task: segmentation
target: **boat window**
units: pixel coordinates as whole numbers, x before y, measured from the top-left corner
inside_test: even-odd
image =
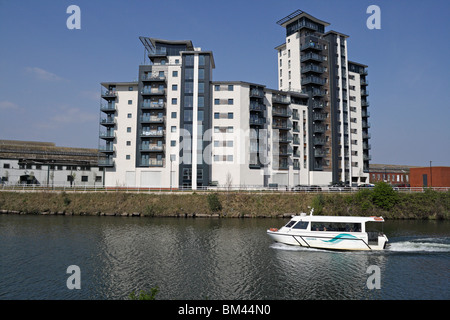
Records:
[[[309,222],[305,221],[307,222],[303,221],[299,221],[295,226],[292,227],[295,229],[307,229]]]
[[[311,229],[311,231],[322,231],[353,232],[361,232],[361,223],[339,223],[335,222],[331,223],[323,222],[312,222]]]
[[[291,221],[288,222],[285,227],[289,228],[292,227],[293,223],[294,225],[296,221],[291,220]]]

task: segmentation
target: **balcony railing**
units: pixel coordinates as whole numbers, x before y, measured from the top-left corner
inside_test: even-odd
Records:
[[[250,118],[250,125],[264,125],[264,119],[262,118]]]
[[[115,134],[114,131],[107,131],[105,132],[101,132],[99,133],[99,137],[103,139],[110,139],[115,138]]]
[[[114,160],[112,159],[99,159],[98,161],[98,165],[100,166],[109,167],[114,166]]]
[[[290,117],[292,115],[292,111],[291,111],[287,109],[272,109],[272,114],[273,116],[284,117]]]
[[[290,104],[290,100],[286,97],[284,96],[283,96],[276,95],[272,96],[272,101],[273,103]]]
[[[166,77],[164,76],[149,74],[145,75],[143,75],[142,78],[143,81],[165,81],[166,79]]]
[[[313,131],[319,133],[324,133],[326,131],[326,127],[322,125],[313,125]]]
[[[265,110],[265,105],[263,104],[258,103],[254,101],[251,101],[250,104],[250,111],[256,111],[261,112]]]
[[[103,112],[115,112],[116,108],[115,104],[101,104],[100,106],[100,110]]]
[[[115,118],[104,118],[100,120],[100,124],[104,126],[110,126],[115,124]]]
[[[165,105],[165,103],[163,102],[159,102],[153,101],[151,102],[145,102],[141,104],[141,109],[163,109]]]
[[[254,97],[263,98],[264,96],[264,91],[260,89],[251,89],[250,92],[250,97]]]
[[[145,116],[144,116],[140,116],[140,122],[143,123],[164,123],[165,120],[164,117]]]
[[[323,48],[323,46],[316,42],[311,41],[308,43],[304,43],[306,44],[301,45],[300,49],[303,51],[304,50],[310,49],[317,50],[322,50]]]
[[[104,98],[116,98],[117,96],[117,92],[112,90],[106,90],[101,92],[101,96]]]
[[[284,123],[274,122],[272,126],[273,129],[286,130],[288,130],[292,129],[292,125],[287,123]]]
[[[302,79],[301,82],[302,85],[313,84],[324,85],[326,82],[326,80],[318,77],[310,76],[312,77],[307,77]]]
[[[325,60],[325,57],[321,55],[314,53],[309,53],[302,55],[301,60],[301,62],[302,62],[310,60],[320,61],[321,62]]]
[[[315,111],[312,115],[313,120],[316,121],[322,121],[326,119],[327,117],[327,115],[323,113],[316,112]]]
[[[157,89],[154,88],[150,89],[143,89],[141,92],[142,95],[164,95],[165,93],[165,89]]]
[[[162,130],[151,130],[147,131],[141,131],[140,134],[141,137],[160,137],[164,136],[164,131]]]
[[[324,145],[326,141],[325,138],[314,137],[313,142],[314,145]]]
[[[164,160],[160,159],[162,160],[153,159],[149,159],[147,160],[141,160],[140,162],[140,166],[158,167],[160,167],[164,166]]]
[[[114,148],[113,145],[108,146],[108,145],[104,146],[99,146],[99,149],[97,149],[101,152],[107,153],[114,152]]]
[[[361,101],[361,106],[368,107],[370,105],[369,101]]]
[[[316,65],[312,65],[312,64],[301,68],[301,72],[304,73],[311,72],[322,73],[324,72],[324,68]]]
[[[141,145],[140,147],[140,151],[145,152],[163,152],[165,148],[163,147],[165,146],[151,145]]]
[[[367,90],[361,90],[361,96],[368,96],[369,95],[369,91]]]

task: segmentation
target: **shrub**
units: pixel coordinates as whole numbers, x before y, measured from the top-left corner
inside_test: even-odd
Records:
[[[312,203],[312,208],[314,208],[314,214],[318,214],[320,215],[322,213],[324,204],[325,203],[324,198],[322,194],[318,194],[313,198]]]
[[[129,299],[132,300],[154,300],[156,299],[156,295],[159,291],[159,290],[158,286],[155,287],[150,289],[150,292],[146,292],[142,290],[140,291],[138,295],[137,295],[135,291],[129,294]]]
[[[395,191],[393,189],[388,183],[384,182],[380,182],[375,185],[372,194],[372,200],[375,205],[385,210],[389,210],[395,206],[398,203],[399,199],[398,193]]]
[[[217,212],[222,210],[222,206],[218,196],[217,193],[212,193],[207,195],[207,200],[209,208],[212,212]]]

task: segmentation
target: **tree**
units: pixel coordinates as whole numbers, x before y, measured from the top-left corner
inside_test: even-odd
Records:
[[[372,199],[373,203],[377,206],[385,210],[389,210],[395,206],[399,202],[399,197],[396,191],[394,191],[390,184],[384,182],[380,182],[375,185],[373,190]]]

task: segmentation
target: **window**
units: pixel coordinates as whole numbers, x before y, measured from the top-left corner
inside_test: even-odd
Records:
[[[173,77],[178,77],[178,71],[173,71],[172,74]]]
[[[132,118],[132,114],[130,113],[128,113],[127,116],[127,118]]]
[[[202,110],[200,110],[198,111],[197,120],[201,122],[204,121],[204,111]]]
[[[193,110],[184,110],[184,121],[193,121]]]
[[[174,147],[176,146],[176,140],[171,140],[171,146]]]
[[[133,91],[133,87],[131,85],[128,89],[129,91]]]
[[[198,73],[199,75],[199,80],[203,80],[205,77],[205,70],[203,69],[199,69]]]
[[[215,85],[215,87],[214,85],[215,91],[220,91],[220,85]]]
[[[159,77],[161,78],[165,76],[164,71],[159,71]]]
[[[205,56],[203,55],[199,55],[199,64],[200,66],[204,66],[205,64]]]
[[[231,112],[229,113],[228,114],[228,119],[233,119],[233,113]]]
[[[198,106],[199,108],[203,108],[204,106],[204,98],[203,96],[199,96],[198,99]]]
[[[220,105],[220,99],[214,99],[214,104],[216,105]]]
[[[228,91],[234,91],[234,86],[232,85],[228,85]]]
[[[126,145],[129,146],[131,146],[131,141],[126,141]]]
[[[179,90],[178,89],[178,85],[177,84],[173,84],[172,86],[172,90],[175,91]]]
[[[176,132],[176,126],[171,126],[171,131],[172,133]]]
[[[175,105],[177,104],[177,98],[172,98],[172,104]]]
[[[128,100],[128,105],[131,105],[132,104],[132,100]]]
[[[127,132],[130,133],[131,131],[131,127],[127,127]]]
[[[234,100],[232,99],[228,99],[228,105],[233,105],[234,104]]]
[[[82,176],[81,179],[82,182],[88,182],[88,176]]]
[[[194,55],[185,55],[185,65],[188,66],[193,66],[194,64]]]
[[[198,85],[198,93],[204,93],[204,82],[199,82]]]
[[[214,119],[219,119],[220,117],[220,113],[216,112],[215,114],[214,112]]]
[[[10,164],[8,163],[4,163],[3,166],[3,168],[7,169],[10,168]]]
[[[229,162],[233,162],[233,155],[227,155],[227,161]]]
[[[130,160],[131,158],[131,156],[130,155],[126,155],[126,160]]]
[[[311,222],[311,231],[328,231],[349,232],[361,232],[361,223],[340,223],[336,222],[332,223],[322,222]]]
[[[100,176],[96,176],[95,178],[95,182],[101,182],[102,181],[102,177]]]
[[[307,229],[309,222],[305,221],[300,221],[292,227],[295,229]]]
[[[174,119],[177,117],[177,112],[171,112],[171,118]]]

